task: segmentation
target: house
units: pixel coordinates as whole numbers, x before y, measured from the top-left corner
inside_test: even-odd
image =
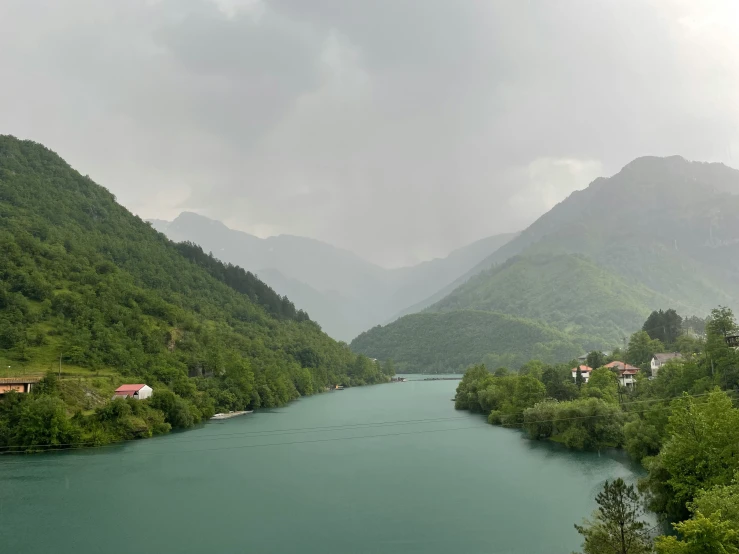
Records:
[[[590,373],[592,372],[592,368],[586,365],[580,365],[571,369],[573,381],[574,379],[575,381],[577,374],[578,367],[579,368],[585,383],[587,383],[590,377]]]
[[[658,353],[653,356],[651,362],[651,369],[653,378],[657,377],[660,368],[667,362],[671,360],[677,360],[682,359],[682,355],[676,351],[671,353]]]
[[[152,395],[153,389],[145,384],[124,384],[117,388],[113,398],[126,398],[128,397],[140,400],[148,398]]]
[[[637,374],[640,370],[639,368],[621,361],[614,361],[604,366],[618,373],[618,380],[623,387],[633,387],[635,383]]]
[[[0,396],[11,391],[15,391],[19,393],[30,393],[34,384],[38,383],[41,379],[38,377],[12,377],[8,378],[0,378]]]
[[[725,339],[728,345],[729,346],[733,348],[739,348],[739,335],[730,335],[732,336],[727,336]]]

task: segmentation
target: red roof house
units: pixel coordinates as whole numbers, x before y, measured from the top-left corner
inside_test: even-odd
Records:
[[[120,397],[124,398],[129,397],[136,399],[142,400],[151,396],[153,392],[152,388],[145,384],[123,384],[115,390],[114,398]]]
[[[591,373],[593,369],[586,365],[579,365],[579,366],[572,368],[572,379],[576,379],[577,372],[578,368],[579,368],[583,378],[586,383],[588,382]]]

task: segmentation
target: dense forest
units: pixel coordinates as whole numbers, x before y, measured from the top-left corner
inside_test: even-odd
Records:
[[[462,371],[471,364],[483,361],[492,367],[503,365],[518,365],[533,357],[549,362],[576,357],[583,349],[564,333],[536,321],[493,312],[466,310],[440,313],[423,313],[406,316],[387,326],[374,328],[358,336],[351,344],[353,350],[384,360],[393,359],[397,372],[406,373],[440,373]]]
[[[721,307],[713,310],[705,323],[705,335],[693,333],[694,317],[684,321],[675,310],[655,311],[644,321],[643,329],[632,335],[626,349],[608,355],[595,351],[588,354],[588,364],[594,368],[587,383],[578,369],[573,380],[572,372],[578,362],[550,365],[534,359],[515,372],[501,367],[492,372],[482,365],[468,369],[457,389],[455,408],[485,415],[491,424],[520,428],[533,440],[553,440],[575,450],[622,448],[643,465],[649,474],[638,485],[649,509],[675,524],[681,538],[659,538],[656,543],[657,552],[732,552],[736,550],[700,550],[703,533],[724,532],[728,538],[723,543],[739,548],[739,519],[736,508],[739,473],[739,412],[736,392],[739,385],[739,353],[726,339],[739,333],[739,327],[730,308]],[[635,386],[626,388],[620,385],[617,372],[606,365],[615,359],[641,368]],[[666,363],[649,379],[649,362],[655,353],[678,351],[682,356]],[[601,538],[585,533],[587,553],[602,552],[595,546]],[[588,536],[593,542],[588,548]]]
[[[352,353],[347,345],[335,342],[291,302],[239,267],[223,264],[192,244],[175,244],[119,205],[108,191],[68,166],[60,157],[39,144],[0,135],[0,360],[4,376],[58,371],[75,379],[46,377],[31,395],[6,394],[0,405],[0,446],[32,447],[37,444],[100,443],[164,432],[171,427],[187,427],[220,411],[277,406],[336,384],[359,385],[387,381],[387,368]],[[107,402],[117,383],[146,382],[156,391],[150,402],[119,401]]]

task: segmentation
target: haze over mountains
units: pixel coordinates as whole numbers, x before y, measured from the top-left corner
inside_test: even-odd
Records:
[[[534,351],[551,360],[561,352],[618,346],[623,338],[638,328],[651,309],[672,307],[686,315],[705,315],[718,304],[739,307],[739,172],[722,164],[693,162],[677,157],[639,157],[610,178],[598,178],[584,190],[573,193],[516,237],[458,278],[459,286],[426,310],[427,314],[405,316],[392,324],[363,333],[352,342],[353,349],[381,359],[392,357],[401,368],[413,370],[446,370],[463,368],[473,356],[492,364],[520,363]],[[471,340],[468,321],[480,321],[482,311],[487,315],[488,324],[513,328],[501,314],[523,318],[533,330],[543,327],[565,335],[540,338],[522,331],[519,319],[517,332],[497,332],[505,341]],[[440,333],[421,363],[410,345],[432,332],[439,319],[430,318],[430,314],[454,314],[456,333]]]
[[[386,269],[366,261],[351,252],[314,239],[287,235],[281,235],[263,239],[228,227],[222,223],[191,212],[183,212],[174,221],[150,220],[150,224],[176,242],[188,241],[198,244],[224,262],[235,264],[255,273],[279,293],[286,296],[319,323],[328,334],[335,338],[348,341],[363,331],[375,325],[389,322],[411,306],[425,307],[431,304],[437,294],[513,238],[516,234],[505,234],[488,237],[456,250],[445,257],[402,268]]]

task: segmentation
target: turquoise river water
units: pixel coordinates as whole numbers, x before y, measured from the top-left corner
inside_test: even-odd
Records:
[[[333,392],[299,400],[287,407],[209,424],[187,432],[98,449],[58,454],[0,458],[0,553],[38,553],[281,553],[568,554],[581,544],[573,525],[594,510],[594,497],[604,480],[621,477],[634,481],[636,469],[624,456],[568,452],[556,444],[531,442],[515,431],[492,427],[481,418],[452,408],[456,381],[411,381]]]

